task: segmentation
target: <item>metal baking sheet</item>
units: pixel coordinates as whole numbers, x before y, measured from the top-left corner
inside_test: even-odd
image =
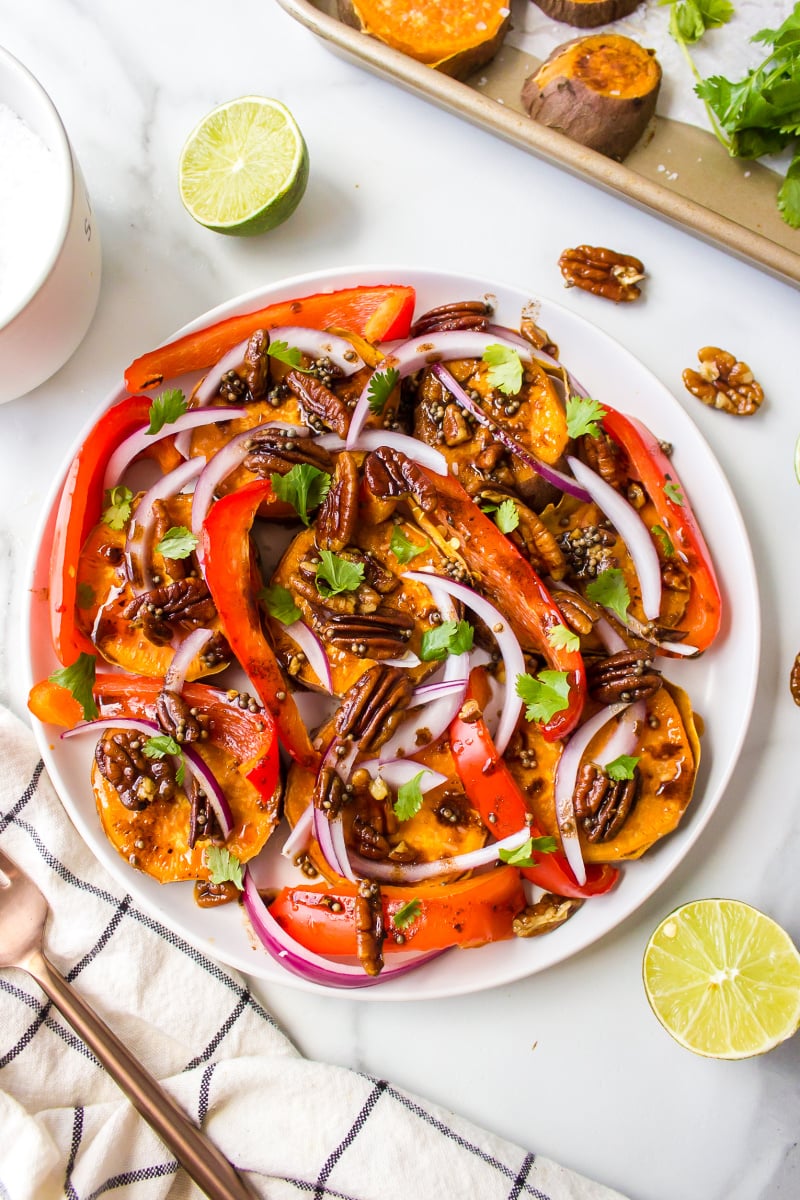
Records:
[[[800,286],[800,231],[788,227],[775,207],[779,175],[758,163],[732,159],[709,132],[658,116],[624,164],[615,162],[528,118],[519,100],[522,83],[540,63],[506,43],[494,60],[467,80],[460,82],[416,61],[341,22],[335,15],[335,0],[277,0],[288,13],[343,56],[515,144],[534,155],[555,164],[749,262],[796,286]]]

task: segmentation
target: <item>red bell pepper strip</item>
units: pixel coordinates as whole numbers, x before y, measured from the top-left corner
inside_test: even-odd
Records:
[[[308,733],[272,648],[264,633],[251,579],[251,560],[250,531],[259,507],[275,499],[269,480],[259,479],[219,499],[211,508],[203,526],[202,541],[205,578],[218,612],[223,631],[232,651],[264,705],[272,713],[281,742],[298,764],[313,769],[319,765],[320,755],[312,746]]]
[[[450,726],[450,744],[457,772],[470,803],[477,809],[486,828],[499,840],[521,830],[527,823],[533,839],[543,835],[532,822],[524,794],[504,760],[498,753],[483,719],[468,723],[457,717]],[[563,853],[555,852],[538,855],[534,867],[521,868],[522,874],[536,885],[559,896],[583,898],[603,894],[613,886],[619,874],[617,868],[606,864],[587,865],[587,880],[582,886],[578,883]],[[482,668],[475,668],[471,674],[467,698],[480,697],[485,689],[485,676]]]
[[[689,642],[701,651],[709,646],[719,631],[722,613],[721,594],[708,548],[685,491],[669,459],[655,436],[637,419],[603,405],[606,410],[602,423],[605,430],[625,451],[632,471],[639,479],[655,507],[661,525],[673,544],[677,555],[686,569],[691,587],[687,609],[679,628],[685,631]]]
[[[513,937],[512,920],[525,907],[526,899],[517,868],[502,867],[490,872],[450,884],[429,884],[403,888],[385,885],[381,889],[386,936],[382,951],[430,951],[454,946],[473,947]],[[270,905],[270,913],[287,932],[306,948],[323,955],[356,955],[355,886],[341,880],[333,887],[322,885],[284,888]],[[413,919],[401,927],[393,923],[393,916],[411,901],[416,901]]]
[[[95,648],[86,634],[79,628],[76,620],[77,568],[80,552],[90,530],[100,519],[103,502],[102,484],[108,457],[124,439],[147,422],[151,399],[138,395],[124,398],[104,413],[89,433],[69,467],[57,507],[52,538],[49,585],[49,606],[52,641],[58,659],[65,666],[72,664],[81,652],[95,653]]]
[[[585,666],[580,651],[553,645],[548,636],[554,627],[563,625],[563,617],[543,582],[529,562],[470,497],[461,484],[451,476],[441,476],[425,470],[437,492],[438,502],[433,516],[440,516],[460,541],[459,551],[480,579],[482,589],[508,616],[512,626],[543,655],[551,669],[566,673],[569,685],[567,706],[540,726],[543,736],[550,741],[565,737],[578,723],[586,697],[586,679]],[[514,687],[516,681],[510,679],[507,686]]]
[[[183,685],[182,695],[190,707],[197,709],[209,718],[209,731],[212,742],[229,752],[244,769],[244,775],[257,790],[265,803],[274,804],[279,778],[279,754],[274,722],[269,711],[252,712],[238,706],[221,690],[200,682],[190,682]],[[102,673],[97,675],[93,691],[101,718],[128,717],[157,720],[157,699],[163,688],[163,680],[150,677]]]
[[[404,285],[384,285],[355,287],[272,304],[254,312],[228,317],[206,328],[186,334],[172,342],[135,359],[125,371],[125,384],[129,391],[148,389],[188,372],[210,368],[226,353],[258,329],[292,325],[321,329],[339,328],[362,336],[372,343],[408,337],[415,303],[415,289]]]

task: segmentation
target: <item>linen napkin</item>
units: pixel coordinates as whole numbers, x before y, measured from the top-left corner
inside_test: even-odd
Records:
[[[117,887],[74,830],[44,770],[31,731],[11,713],[0,708],[0,844],[36,881],[52,907],[44,941],[47,955],[248,1180],[255,1193],[274,1200],[304,1196],[342,1200],[487,1200],[534,1197],[538,1200],[622,1200],[620,1194],[516,1146],[382,1080],[302,1058],[239,977],[208,958],[141,909]],[[202,1195],[41,991],[23,971],[0,970],[0,1197],[4,1200],[89,1200],[111,1193],[123,1200],[179,1200]]]

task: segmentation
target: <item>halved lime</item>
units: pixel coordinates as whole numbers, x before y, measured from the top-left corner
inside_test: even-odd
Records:
[[[190,215],[202,225],[217,232],[243,236],[258,234],[276,228],[294,212],[304,193],[308,181],[309,162],[306,144],[294,117],[281,102],[270,98],[248,96],[220,105],[203,118],[189,136],[182,150],[179,165],[180,198]]]
[[[762,1054],[794,1034],[800,1024],[800,954],[787,933],[775,921],[743,902],[726,899],[703,899],[684,904],[662,921],[648,942],[643,961],[643,977],[649,1003],[664,1028],[682,1045],[696,1053],[719,1059],[737,1059]]]

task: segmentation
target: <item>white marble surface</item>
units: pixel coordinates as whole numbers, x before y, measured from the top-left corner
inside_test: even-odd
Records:
[[[89,335],[69,365],[33,394],[0,407],[0,699],[24,714],[24,649],[20,636],[28,560],[42,506],[68,446],[131,358],[207,307],[283,275],[355,263],[394,262],[473,271],[555,298],[628,344],[689,410],[727,471],[743,511],[760,576],[764,614],[762,665],[754,719],[734,778],[711,823],[675,874],[635,915],[593,948],[535,978],[471,997],[418,1004],[364,1004],[348,998],[323,999],[272,984],[254,986],[304,1053],[391,1078],[517,1141],[614,1186],[635,1200],[783,1200],[800,1194],[798,1038],[762,1059],[731,1064],[704,1061],[675,1046],[650,1015],[640,981],[641,955],[650,930],[677,903],[696,896],[732,894],[768,910],[800,940],[798,712],[788,691],[788,672],[800,644],[800,555],[796,552],[800,494],[792,463],[800,416],[796,392],[800,294],[795,290],[477,130],[337,58],[270,0],[170,5],[148,0],[113,7],[98,0],[0,0],[0,38],[44,83],[62,114],[87,178],[105,248],[101,305]],[[309,189],[300,210],[280,231],[256,241],[220,238],[194,225],[179,205],[175,166],[185,134],[213,104],[250,91],[275,96],[290,105],[307,137],[312,163]],[[680,372],[704,343],[721,344],[752,364],[769,397],[759,415],[743,421],[704,408],[682,390]],[[620,308],[563,286],[555,263],[561,249],[583,241],[638,254],[649,268],[645,299]]]

